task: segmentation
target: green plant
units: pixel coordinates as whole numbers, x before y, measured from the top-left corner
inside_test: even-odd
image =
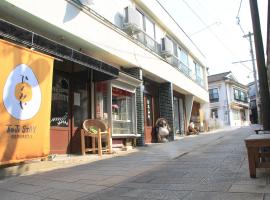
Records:
[[[93,126],[89,126],[91,127],[88,127],[88,131],[92,133],[93,134],[97,134],[98,132],[97,128]]]

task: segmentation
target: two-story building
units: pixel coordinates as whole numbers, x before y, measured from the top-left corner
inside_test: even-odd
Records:
[[[248,91],[249,103],[250,115],[250,119],[251,123],[256,124],[258,123],[258,116],[257,103],[259,107],[261,103],[257,102],[258,98],[256,94],[257,94],[256,89],[255,82],[252,82],[248,84]]]
[[[175,134],[184,133],[191,118],[199,119],[200,107],[208,101],[208,93],[205,58],[199,50],[166,10],[155,0],[116,0],[112,1],[98,0],[60,0],[34,1],[6,0],[0,2],[0,33],[2,42],[9,47],[13,45],[15,49],[28,53],[30,57],[36,52],[43,56],[49,56],[53,60],[52,65],[53,73],[47,76],[52,78],[51,88],[45,91],[50,94],[50,116],[43,116],[49,119],[49,131],[36,133],[50,135],[49,153],[75,153],[80,151],[80,140],[79,133],[82,121],[88,118],[97,118],[105,121],[112,129],[112,138],[114,147],[124,143],[125,138],[136,135],[138,145],[155,142],[155,136],[153,130],[156,120],[160,117],[166,118],[172,128],[169,139],[174,140]],[[26,59],[12,59],[20,56],[10,50],[6,58],[13,62],[13,67],[25,62],[31,69],[31,62]],[[4,47],[1,56],[7,55]],[[18,96],[19,101],[15,104],[19,106],[22,102]],[[6,80],[6,77],[0,74],[1,79]],[[38,78],[38,83],[43,82]],[[40,70],[44,69],[40,65]]]
[[[248,97],[247,93],[248,87],[238,82],[231,72],[227,72],[208,76],[209,96],[210,103],[209,104],[209,111],[210,115],[209,122],[209,128],[217,128],[227,126],[239,126],[248,125],[250,120],[249,119],[249,108]]]

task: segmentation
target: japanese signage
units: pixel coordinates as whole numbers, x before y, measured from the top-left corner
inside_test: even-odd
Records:
[[[52,76],[53,68],[53,58],[43,54],[24,48],[18,46],[0,39],[0,164],[4,164],[18,162],[27,159],[48,156],[50,149],[50,121]]]

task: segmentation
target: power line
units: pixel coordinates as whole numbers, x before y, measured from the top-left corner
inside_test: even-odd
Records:
[[[242,5],[242,0],[240,0],[240,3],[237,15],[237,18],[239,16],[241,7]]]
[[[157,2],[163,9],[170,17],[176,24],[183,32],[186,36],[191,42],[195,47],[201,54],[204,58],[205,56],[200,49],[189,36],[182,28],[178,23],[172,16],[165,8],[159,1],[160,0],[156,0]]]
[[[242,7],[242,0],[240,0],[240,2],[237,14],[236,18],[237,22],[237,24],[244,35],[245,35],[245,32],[242,27],[240,23],[240,11]]]
[[[228,47],[224,43],[211,29],[210,27],[209,30],[210,32],[223,47],[225,49],[233,56],[235,56],[235,53]],[[208,26],[205,22],[197,13],[187,2],[186,0],[182,0],[185,4],[192,12],[199,20],[204,26]],[[247,68],[248,68],[247,66],[242,63],[239,63],[243,66]],[[239,10],[240,13],[240,11],[241,5],[238,10]],[[242,0],[241,1],[240,3],[242,4]]]

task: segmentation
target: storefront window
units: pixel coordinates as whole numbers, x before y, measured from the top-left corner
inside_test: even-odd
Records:
[[[51,113],[51,126],[64,127],[68,127],[68,116],[69,96],[69,81],[68,77],[63,74],[61,74],[55,73],[53,81],[52,92],[52,103],[51,108],[52,106]]]
[[[134,118],[135,110],[135,96],[133,93],[114,87],[112,87],[112,116],[113,130],[113,134],[129,134],[134,133],[134,123],[135,116]]]
[[[108,101],[108,83],[104,82],[98,82],[100,83],[96,83],[96,108],[95,106],[96,112],[96,116],[95,116],[97,119],[108,120],[108,107],[107,109]]]
[[[79,127],[82,123],[84,120],[88,119],[88,111],[89,111],[88,107],[89,103],[88,92],[88,86],[87,82],[88,76],[87,71],[82,71],[84,72],[78,72],[73,74],[74,79],[73,80],[73,109],[74,125],[75,127]],[[75,77],[76,75],[76,79]]]

